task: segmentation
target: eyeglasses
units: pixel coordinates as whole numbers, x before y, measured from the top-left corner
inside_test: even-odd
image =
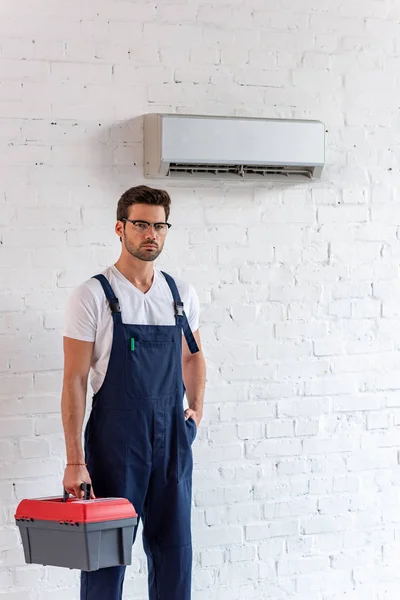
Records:
[[[155,232],[159,233],[161,235],[166,235],[167,231],[171,226],[171,224],[164,222],[148,223],[150,222],[139,220],[133,220],[125,218],[120,219],[125,222],[129,222],[133,224],[136,232],[143,234],[148,232],[151,227],[154,227]]]

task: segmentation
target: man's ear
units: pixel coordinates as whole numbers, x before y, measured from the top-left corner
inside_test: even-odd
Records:
[[[122,238],[125,226],[125,224],[121,221],[117,221],[115,226],[115,230],[116,234],[120,237],[121,244],[122,242]]]

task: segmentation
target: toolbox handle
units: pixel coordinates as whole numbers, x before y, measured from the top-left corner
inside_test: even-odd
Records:
[[[84,500],[90,500],[91,485],[88,483],[81,483],[80,488],[80,489],[84,491]],[[63,502],[67,501],[69,497],[69,493],[64,488],[63,493]]]

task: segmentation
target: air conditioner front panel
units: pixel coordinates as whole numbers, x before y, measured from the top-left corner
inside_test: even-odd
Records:
[[[231,118],[187,117],[179,115],[160,115],[161,123],[161,163],[209,165],[218,164],[232,165],[243,164],[251,165],[322,166],[324,162],[324,124],[317,121],[304,121]]]

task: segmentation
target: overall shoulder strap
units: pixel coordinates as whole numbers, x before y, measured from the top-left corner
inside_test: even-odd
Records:
[[[187,317],[184,310],[184,305],[181,300],[179,292],[175,282],[173,278],[165,272],[161,271],[161,272],[165,278],[170,289],[174,300],[176,323],[181,326],[187,342],[191,354],[199,353],[199,349],[190,327]]]
[[[99,274],[92,277],[97,279],[101,284],[106,297],[109,303],[110,308],[114,321],[122,322],[121,317],[121,312],[119,302],[110,284],[106,278],[103,274]]]

